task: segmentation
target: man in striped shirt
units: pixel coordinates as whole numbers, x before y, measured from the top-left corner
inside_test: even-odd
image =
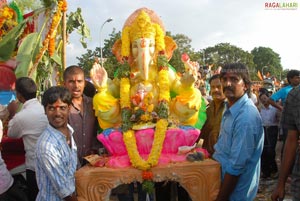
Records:
[[[58,201],[62,200],[71,201],[78,201],[75,192],[75,174],[77,163],[77,148],[72,135],[73,131],[72,127],[68,124],[68,116],[70,111],[71,99],[71,93],[65,88],[57,86],[49,88],[44,94],[42,101],[49,123],[49,124],[38,140],[36,148],[36,173],[39,192],[36,201]]]

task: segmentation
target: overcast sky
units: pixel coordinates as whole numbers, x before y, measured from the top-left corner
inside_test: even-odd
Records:
[[[300,43],[300,0],[294,0],[290,1],[284,0],[275,1],[255,0],[251,1],[247,0],[184,0],[68,0],[69,7],[68,11],[75,11],[78,6],[82,9],[82,14],[91,32],[91,39],[87,40],[89,49],[93,50],[100,45],[100,27],[107,18],[112,17],[113,21],[104,25],[101,34],[101,40],[103,45],[104,39],[108,38],[114,27],[119,32],[122,28],[124,23],[129,15],[141,7],[146,7],[155,11],[161,18],[167,31],[171,31],[172,35],[179,34],[183,34],[192,39],[192,47],[196,50],[200,50],[221,43],[229,43],[250,52],[256,46],[270,47],[274,51],[280,55],[282,64],[284,69],[300,69],[300,53],[299,49]],[[67,47],[67,64],[69,65],[78,63],[76,56],[80,57],[86,50],[82,48],[79,42],[79,37],[75,32],[70,35],[70,43]],[[291,2],[297,3],[297,9],[289,10],[265,9],[265,3],[274,2],[278,3]]]

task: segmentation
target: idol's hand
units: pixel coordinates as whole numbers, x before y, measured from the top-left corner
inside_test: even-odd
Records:
[[[107,83],[108,77],[107,73],[104,67],[103,67],[96,61],[93,65],[92,70],[91,68],[90,75],[92,80],[95,86],[98,90],[98,91],[102,89],[107,87]]]

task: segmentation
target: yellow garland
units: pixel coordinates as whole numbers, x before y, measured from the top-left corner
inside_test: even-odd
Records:
[[[15,11],[11,8],[7,6],[0,8],[0,40],[2,40],[2,36],[3,37],[13,28],[18,24],[15,15]]]
[[[62,0],[58,2],[58,7],[57,11],[54,16],[52,22],[51,27],[48,33],[48,36],[46,37],[50,37],[49,40],[48,47],[48,51],[50,56],[53,56],[55,51],[55,43],[57,31],[57,25],[60,21],[61,19],[62,13],[61,13],[64,3]]]
[[[166,133],[168,126],[168,119],[160,119],[156,124],[156,126],[152,148],[147,160],[145,161],[140,155],[137,148],[135,134],[133,130],[129,130],[123,133],[123,138],[132,166],[139,169],[144,170],[148,170],[153,166],[157,165],[159,159],[161,154]],[[131,25],[123,28],[121,40],[122,42],[121,53],[123,57],[128,57],[130,53],[130,42],[132,42],[138,38],[150,38],[154,37],[156,44],[156,50],[161,51],[165,49],[164,37],[165,35],[160,25],[155,23],[151,22],[150,16],[145,12],[141,11]],[[166,101],[167,103],[170,101],[169,86],[169,79],[168,70],[163,69],[158,72],[159,97],[159,101]],[[130,95],[130,82],[128,78],[122,78],[120,84],[120,101],[121,109],[127,108],[131,108]],[[142,117],[143,118],[147,119],[147,115]]]
[[[153,166],[157,165],[162,149],[164,140],[168,125],[168,121],[165,119],[161,119],[157,122],[156,127],[152,148],[147,160],[145,161],[140,155],[137,148],[135,135],[133,130],[129,130],[124,133],[123,135],[123,139],[126,146],[127,150],[132,166],[139,169],[143,170],[147,170],[151,168]]]
[[[47,49],[49,48],[49,44],[51,40],[51,38],[55,38],[57,31],[56,31],[59,25],[62,15],[61,10],[64,5],[64,2],[61,0],[58,3],[58,8],[56,13],[54,14],[50,28],[43,42],[43,45],[36,57],[33,65],[28,71],[29,71],[29,76],[33,76],[32,75],[34,71],[37,67],[39,62]],[[53,44],[51,44],[50,45],[53,49]],[[50,48],[50,54],[52,50]],[[55,44],[54,45],[55,47]]]
[[[121,85],[120,90],[120,94],[121,94],[120,98],[120,102],[121,108],[130,108],[130,82],[128,78],[121,78],[120,87]]]
[[[163,30],[160,26],[160,25],[151,21],[150,17],[146,12],[142,10],[132,23],[130,26],[125,26],[122,31],[122,35],[121,40],[122,42],[121,53],[123,57],[127,57],[130,56],[130,43],[139,38],[154,38],[156,42],[155,49],[156,47],[157,52],[161,51],[165,49],[165,39],[164,41],[165,34]]]
[[[140,155],[137,148],[135,135],[133,130],[128,130],[123,134],[123,138],[128,154],[131,163],[133,167],[143,170],[147,170],[156,165],[157,165],[159,159],[161,154],[166,133],[168,127],[168,123],[167,119],[161,119],[157,122],[151,151],[146,162]],[[168,70],[164,69],[160,71],[158,76],[160,89],[159,96],[160,101],[164,100],[169,102],[170,98],[169,91],[169,87]],[[120,100],[121,108],[130,107],[130,97],[129,93],[130,87],[130,83],[128,78],[122,78],[120,85],[121,95]]]
[[[53,56],[55,52],[55,43],[56,45],[55,41],[56,43],[55,38],[50,38],[48,48],[49,56]]]
[[[160,91],[159,96],[159,101],[166,100],[168,103],[170,99],[169,88],[169,79],[168,70],[163,69],[159,71],[158,77],[159,81],[158,79]]]

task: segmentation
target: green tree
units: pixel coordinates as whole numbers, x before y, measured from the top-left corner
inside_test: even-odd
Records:
[[[175,41],[177,45],[177,49],[173,52],[173,55],[170,61],[168,62],[179,72],[183,72],[184,70],[184,66],[181,60],[181,55],[184,53],[188,54],[192,62],[193,61],[197,61],[200,59],[201,55],[197,52],[195,52],[191,45],[192,40],[187,36],[183,34],[180,34],[172,35],[171,32],[167,32],[166,35],[172,37],[174,41]]]
[[[279,76],[279,78],[281,81],[285,80],[287,77],[287,73],[288,73],[290,69],[284,69]],[[286,80],[286,81],[287,81],[288,80]]]
[[[251,52],[251,53],[253,56],[253,61],[255,65],[256,70],[259,70],[265,74],[268,72],[273,76],[274,76],[280,79],[280,76],[283,70],[281,63],[281,59],[278,53],[274,52],[271,48],[267,47],[255,47]]]
[[[249,52],[245,51],[244,50],[229,43],[220,43],[216,45],[215,46],[204,49],[205,56],[205,63],[208,65],[213,65],[213,70],[217,68],[218,66],[222,66],[227,63],[231,63],[238,62],[243,63],[248,66],[250,73],[250,75],[253,80],[257,80],[255,67],[253,61],[253,57]]]
[[[82,67],[85,73],[86,78],[87,77],[90,77],[90,69],[91,69],[93,64],[95,61],[95,60],[98,56],[98,55],[94,53],[96,52],[90,49],[85,50],[88,51],[80,56],[82,57],[77,57],[75,58],[79,60],[78,65],[78,66]]]
[[[119,65],[116,58],[115,57],[112,52],[112,48],[114,44],[117,39],[121,38],[121,32],[116,32],[114,27],[112,32],[109,36],[109,38],[104,40],[104,45],[102,49],[102,55],[105,60],[103,65],[106,70],[108,74],[108,77],[113,78],[116,71]],[[87,49],[87,52],[80,57],[76,57],[79,61],[78,65],[82,67],[83,67],[86,76],[89,77],[90,71],[96,58],[100,58],[101,56],[100,47],[96,47],[95,50],[93,50]]]
[[[120,65],[116,58],[112,52],[112,48],[114,44],[117,40],[121,38],[121,32],[116,32],[114,28],[112,32],[109,36],[111,37],[109,39],[105,39],[104,42],[103,53],[103,57],[106,58],[105,64],[104,66],[107,71],[108,75],[111,79],[113,79],[116,72]],[[95,49],[100,51],[100,48]]]

